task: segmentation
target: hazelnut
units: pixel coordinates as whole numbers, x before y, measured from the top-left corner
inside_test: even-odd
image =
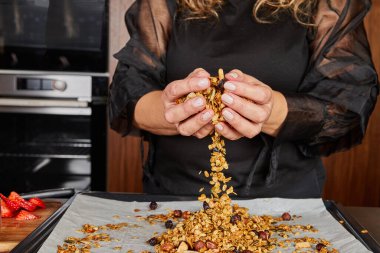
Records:
[[[154,237],[150,239],[146,242],[148,243],[152,246],[155,246],[158,242],[157,238],[155,237]]]
[[[203,205],[204,210],[206,210],[210,209],[210,205],[205,201],[204,200]]]
[[[286,212],[281,215],[283,216],[281,216],[284,221],[290,221],[291,219],[291,215],[287,212]]]
[[[316,250],[320,251],[323,249],[321,248],[325,248],[327,246],[321,243],[318,243],[316,246]]]
[[[213,242],[208,240],[207,242],[206,240],[206,247],[209,249],[216,249],[217,247],[217,245]]]
[[[241,219],[240,215],[236,214],[232,216],[231,217],[230,222],[235,225],[237,224],[237,221],[241,221]]]
[[[258,234],[259,238],[263,239],[264,240],[268,240],[270,237],[269,231],[260,231]]]
[[[182,252],[187,251],[189,247],[188,248],[188,244],[184,241],[182,241],[179,245],[177,249],[177,252]]]
[[[165,243],[160,246],[161,250],[165,251],[169,251],[173,249],[174,247],[174,245],[168,242]]]
[[[202,241],[199,240],[194,243],[194,248],[196,251],[200,251],[202,249],[206,247],[205,243]]]
[[[188,211],[184,211],[182,214],[182,218],[185,219],[189,219],[190,218],[190,214],[192,214]]]
[[[182,211],[180,210],[174,210],[173,215],[175,216],[173,217],[180,218],[182,217]]]
[[[172,220],[168,220],[165,222],[165,226],[167,229],[171,229],[174,228],[174,224],[173,224]]]
[[[158,205],[156,202],[152,201],[149,205],[149,207],[152,211],[153,210],[157,209]]]

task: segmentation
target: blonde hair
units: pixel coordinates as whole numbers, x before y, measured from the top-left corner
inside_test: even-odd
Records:
[[[252,11],[254,18],[260,23],[270,23],[276,21],[281,13],[288,12],[299,23],[305,25],[311,25],[311,17],[316,4],[316,0],[257,0]],[[177,0],[179,4],[179,10],[185,14],[186,19],[203,19],[211,17],[218,18],[218,12],[222,7],[226,0]]]

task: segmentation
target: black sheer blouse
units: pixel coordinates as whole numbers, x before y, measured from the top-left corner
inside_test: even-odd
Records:
[[[314,16],[317,26],[308,29],[293,22],[290,17],[285,17],[273,24],[258,24],[251,18],[252,1],[228,0],[220,14],[220,19],[217,23],[202,21],[183,21],[176,13],[175,0],[140,0],[135,2],[126,14],[126,22],[131,38],[125,47],[115,55],[119,61],[109,93],[109,114],[111,127],[123,135],[129,134],[132,129],[132,118],[136,102],[146,93],[164,88],[170,81],[184,77],[196,67],[203,67],[211,73],[216,73],[217,68],[222,67],[227,71],[236,68],[254,76],[284,94],[287,100],[289,112],[285,122],[276,138],[262,134],[251,140],[245,139],[227,143],[227,158],[230,164],[229,172],[233,179],[232,183],[239,194],[257,197],[319,197],[324,181],[324,170],[319,156],[347,149],[361,142],[378,93],[377,76],[370,58],[370,52],[362,21],[371,6],[368,0],[335,1],[320,0]],[[198,140],[192,137],[172,136],[156,136],[144,133],[150,144],[150,152],[144,168],[144,190],[150,192],[180,194],[197,194],[199,188],[208,184],[197,171],[207,169],[209,154],[207,149],[210,139]],[[262,54],[271,48],[272,54]],[[228,40],[224,31],[228,31]]]

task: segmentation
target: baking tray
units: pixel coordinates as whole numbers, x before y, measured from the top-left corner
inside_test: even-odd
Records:
[[[10,253],[36,253],[42,245],[72,202],[76,195],[68,200],[65,204],[28,236],[15,247]],[[328,200],[324,200],[325,207],[331,214],[338,221],[366,247],[373,252],[380,252],[380,246],[376,241],[369,233],[365,234],[361,233],[364,228],[352,217],[342,211],[338,204],[333,201]],[[195,200],[194,196],[159,195],[145,194],[120,193],[96,192],[85,192],[76,194],[84,194],[90,196],[121,201],[135,201],[140,202],[161,201],[182,201]],[[244,200],[244,198],[233,198],[235,199]]]

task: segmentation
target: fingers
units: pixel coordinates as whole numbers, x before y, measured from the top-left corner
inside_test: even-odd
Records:
[[[225,75],[225,76],[227,80],[245,82],[250,83],[263,84],[262,82],[250,75],[248,75],[237,69],[234,69]]]
[[[199,139],[201,139],[207,136],[214,130],[214,126],[210,123],[208,123],[208,124],[200,129],[196,132],[195,131],[194,136],[198,138]]]
[[[233,110],[229,108],[225,108],[224,110],[223,108],[222,114],[227,123],[239,133],[248,138],[252,138],[259,134],[261,131],[262,124],[260,123],[255,123],[250,121],[243,117]]]
[[[178,123],[201,111],[205,108],[205,104],[206,102],[204,98],[199,96],[196,97],[191,99],[181,104],[169,107],[165,110],[165,115],[164,113],[165,118],[168,122],[173,124]]]
[[[265,85],[251,83],[235,81],[229,81],[224,84],[224,87],[226,91],[248,99],[255,102],[256,103],[261,104],[265,104],[271,101],[272,97],[272,92],[271,88]]]
[[[225,105],[232,109],[239,114],[247,119],[256,123],[263,123],[269,118],[271,110],[270,105],[259,105],[231,93],[224,93],[222,96],[222,100]]]
[[[190,73],[188,77],[184,79],[174,81],[167,85],[163,92],[164,99],[167,103],[171,103],[177,99],[190,93],[193,92],[201,91],[206,89],[210,86],[209,73],[202,69],[198,69]]]
[[[221,122],[215,125],[215,127],[216,131],[221,135],[225,137],[226,139],[233,140],[237,140],[244,136],[243,135],[239,133],[230,126],[227,124],[223,122]]]
[[[199,131],[208,124],[210,123],[211,119],[214,114],[212,110],[208,109],[209,110],[204,110],[203,112],[196,115],[180,123],[177,128],[180,134],[184,136],[189,136],[193,135]],[[199,136],[203,135],[206,131],[209,128],[205,128],[207,129],[201,131],[198,135]]]

